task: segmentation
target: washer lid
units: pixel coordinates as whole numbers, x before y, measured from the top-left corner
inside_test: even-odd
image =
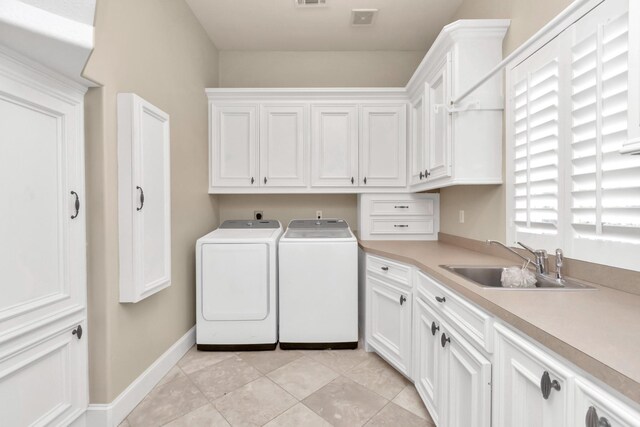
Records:
[[[276,220],[226,220],[220,225],[219,229],[275,229],[280,228],[280,223]]]
[[[289,225],[284,237],[294,239],[298,238],[301,239],[345,239],[352,238],[353,236],[346,221],[339,219],[323,219],[319,220],[292,220]]]

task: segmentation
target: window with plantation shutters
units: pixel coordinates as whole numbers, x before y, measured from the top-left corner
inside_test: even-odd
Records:
[[[620,153],[634,131],[631,111],[638,111],[638,98],[630,89],[634,79],[640,79],[637,59],[639,44],[629,27],[629,0],[606,0],[555,37],[547,44],[509,69],[508,76],[511,92],[508,108],[509,119],[507,170],[509,237],[549,251],[561,246],[569,257],[636,270],[640,270],[640,157]]]

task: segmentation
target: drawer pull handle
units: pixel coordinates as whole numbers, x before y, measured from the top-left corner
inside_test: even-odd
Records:
[[[406,301],[406,297],[403,295],[401,295],[400,298],[400,305],[404,305],[402,304]]]
[[[140,207],[136,207],[136,209],[137,211],[141,211],[143,209],[145,201],[145,197],[143,188],[139,186],[136,186],[136,189],[141,191],[140,192],[139,200],[140,202]]]
[[[599,417],[596,409],[594,406],[590,406],[587,412],[585,420],[585,427],[611,427],[611,425],[606,417]]]
[[[395,205],[394,208],[399,209],[408,209],[409,207],[410,206],[402,205]]]
[[[385,266],[384,266],[380,268],[384,271],[388,271],[389,269],[389,267]]]
[[[406,224],[405,224],[394,224],[394,227],[399,228],[406,228],[410,226]]]
[[[451,340],[449,336],[448,338],[445,333],[442,333],[441,338],[441,344],[443,349],[448,341],[450,344]]]
[[[446,302],[446,297],[435,297],[436,301],[440,303],[442,303]]]
[[[436,326],[435,322],[432,322],[431,329],[432,335],[435,336],[437,331],[441,330],[439,326]]]
[[[540,385],[541,390],[543,398],[546,400],[548,399],[551,393],[552,389],[559,391],[561,390],[561,386],[557,380],[551,380],[550,376],[548,371],[544,371],[544,372],[541,378]]]

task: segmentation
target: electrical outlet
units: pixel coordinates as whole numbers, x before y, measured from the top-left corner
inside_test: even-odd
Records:
[[[461,224],[465,222],[465,212],[464,210],[460,210],[459,213],[459,223],[461,223]]]
[[[320,210],[316,211],[316,219],[322,219],[322,212],[323,211]]]
[[[263,211],[254,211],[254,219],[257,220],[262,220],[263,218]]]

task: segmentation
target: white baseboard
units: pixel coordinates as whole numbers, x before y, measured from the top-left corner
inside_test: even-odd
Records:
[[[143,399],[195,343],[195,325],[165,352],[123,391],[113,402],[106,404],[90,404],[84,418],[88,427],[114,427],[121,423],[126,417]]]

